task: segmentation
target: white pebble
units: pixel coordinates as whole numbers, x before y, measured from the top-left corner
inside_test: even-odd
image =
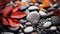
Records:
[[[24,30],[24,32],[28,33],[33,31],[33,27],[29,26],[31,27],[26,27]]]
[[[31,25],[31,22],[27,22],[26,25]]]
[[[39,11],[39,14],[42,16],[46,16],[46,13],[42,11]]]
[[[28,21],[22,19],[21,18],[20,23],[24,23]]]
[[[47,22],[45,23],[44,23],[43,27],[47,27],[51,26],[52,23],[51,22]]]
[[[48,18],[48,20],[51,20],[51,18]]]
[[[21,33],[19,34],[23,34],[25,33]]]
[[[25,12],[27,15],[31,12],[27,9]]]
[[[53,26],[49,29],[52,30],[56,30],[58,28],[55,26]]]
[[[27,9],[29,10],[40,9],[36,6],[31,6]]]

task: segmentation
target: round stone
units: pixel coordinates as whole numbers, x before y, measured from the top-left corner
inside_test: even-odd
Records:
[[[26,18],[28,21],[32,22],[36,20],[38,21],[40,17],[39,13],[35,12],[32,12],[28,14]]]
[[[31,22],[27,22],[26,25],[31,25],[32,23]]]
[[[52,30],[56,30],[58,28],[55,26],[53,26],[49,29]]]
[[[52,16],[51,19],[52,24],[55,25],[60,25],[60,18],[57,16]]]
[[[20,23],[24,23],[28,21],[22,19],[21,18]]]
[[[42,11],[39,11],[39,14],[42,16],[46,16],[46,13]]]
[[[43,27],[47,27],[51,26],[52,23],[51,22],[47,22],[45,23],[44,23]]]
[[[33,27],[29,26],[30,27],[26,27],[24,30],[25,33],[28,33],[33,31]]]

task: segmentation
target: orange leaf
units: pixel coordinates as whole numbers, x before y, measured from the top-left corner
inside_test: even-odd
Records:
[[[25,6],[26,4],[26,2],[20,2],[20,6]]]
[[[43,8],[51,7],[50,6],[49,0],[45,1],[47,0],[41,0],[42,4],[40,5],[39,6],[40,9]]]
[[[26,16],[26,13],[22,12],[18,12],[20,11],[16,12],[10,15],[12,16],[9,17],[14,18],[22,18]]]
[[[33,3],[36,3],[38,1],[36,0],[32,0]]]

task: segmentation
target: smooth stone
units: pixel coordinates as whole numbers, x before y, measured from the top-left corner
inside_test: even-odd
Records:
[[[27,8],[25,12],[27,14],[27,16],[30,12]]]
[[[58,28],[55,26],[53,26],[49,29],[52,30],[56,30]]]
[[[19,26],[18,26],[15,28],[9,27],[9,30],[14,31],[18,30],[19,28]]]
[[[27,21],[23,19],[22,20],[21,18],[20,23],[26,23]]]
[[[33,31],[33,27],[29,26],[30,27],[26,27],[24,30],[25,33],[28,33]]]
[[[28,14],[26,18],[28,22],[29,21],[32,22],[36,20],[38,21],[40,17],[39,13],[36,12],[32,12]]]
[[[47,27],[51,26],[52,23],[51,22],[47,22],[45,23],[44,23],[43,27]]]
[[[9,32],[3,32],[0,34],[13,34],[15,33]]]
[[[42,17],[47,15],[46,14],[46,13],[42,11],[39,11],[39,13]]]
[[[32,25],[32,23],[31,22],[27,22],[24,24],[28,25]]]
[[[27,9],[29,10],[40,9],[36,6],[31,6]]]

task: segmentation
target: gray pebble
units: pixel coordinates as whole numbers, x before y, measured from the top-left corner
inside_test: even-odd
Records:
[[[19,26],[18,26],[15,28],[9,27],[9,30],[13,31],[17,31],[19,28]]]
[[[3,32],[0,34],[13,34],[15,33],[9,32]]]

